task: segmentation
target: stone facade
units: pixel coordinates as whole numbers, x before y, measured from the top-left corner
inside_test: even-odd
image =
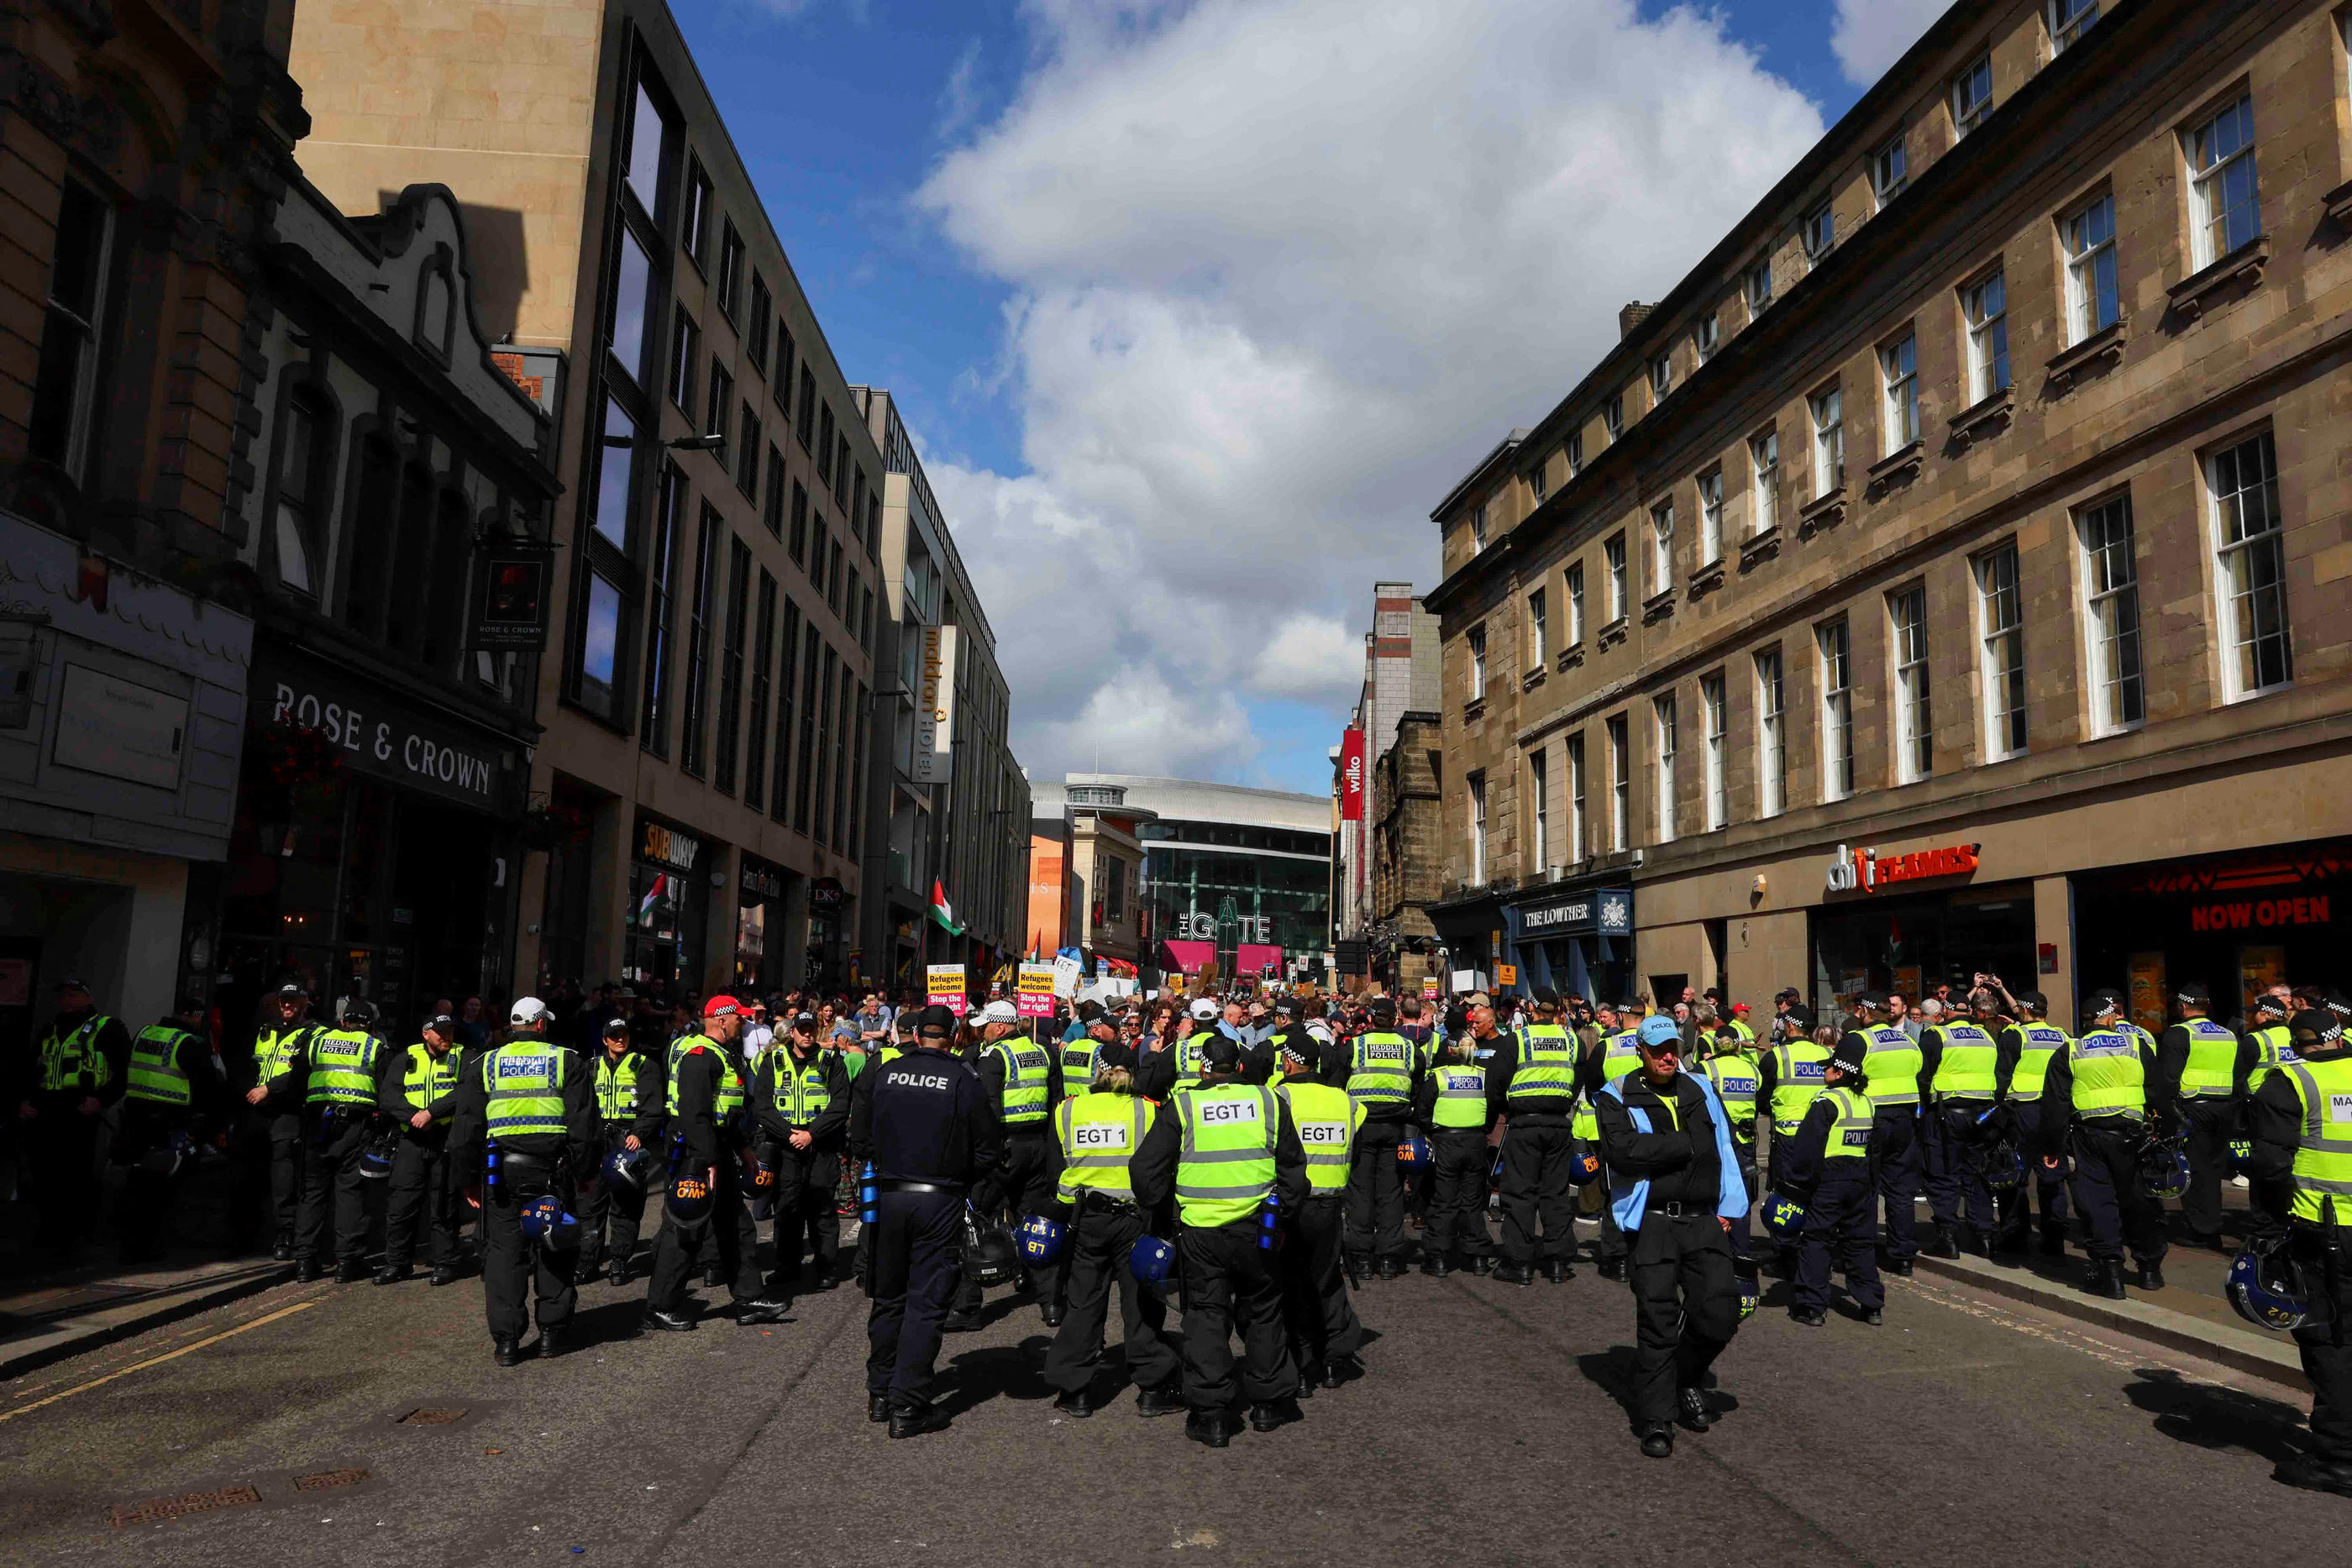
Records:
[[[1439,835],[1443,717],[1434,710],[1407,709],[1396,715],[1394,740],[1374,767],[1369,816],[1373,821],[1371,915],[1389,937],[1383,958],[1374,966],[1391,984],[1404,988],[1437,968],[1427,950],[1437,934],[1426,909],[1441,894],[1444,856]]]

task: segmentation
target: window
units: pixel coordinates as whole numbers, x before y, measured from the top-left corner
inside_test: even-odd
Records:
[[[619,551],[628,549],[630,511],[635,449],[635,427],[618,400],[607,396],[598,461],[598,472],[593,528]]]
[[[1624,395],[1621,392],[1612,396],[1603,405],[1602,423],[1609,445],[1621,440],[1624,425]]]
[[[1540,748],[1528,753],[1529,798],[1531,806],[1531,871],[1538,875],[1552,864],[1549,857],[1548,782],[1548,758]]]
[[[1822,796],[1825,801],[1841,800],[1852,795],[1855,787],[1852,672],[1849,625],[1843,618],[1818,629],[1817,637],[1821,661]]]
[[[2190,132],[2188,138],[2193,225],[2193,263],[2199,268],[2209,265],[2255,239],[2261,231],[2252,98],[2242,96]]]
[[[2268,432],[2211,455],[2208,478],[2213,500],[2227,695],[2233,698],[2252,695],[2287,685],[2293,674],[2281,512],[2273,436]]]
[[[799,706],[801,760],[793,816],[793,830],[806,836],[810,832],[813,793],[821,788],[815,777],[819,773],[818,685],[823,674],[821,656],[821,633],[814,620],[806,624],[802,662],[802,684]]]
[[[776,362],[771,382],[772,397],[782,418],[789,418],[792,407],[792,381],[796,362],[796,344],[792,335],[780,319],[776,324]]]
[[[709,705],[709,667],[718,570],[717,541],[725,529],[720,515],[706,502],[702,507],[696,546],[694,578],[690,591],[686,653],[686,672],[682,693],[683,726],[679,767],[698,778],[704,774],[704,745]]]
[[[1612,780],[1611,821],[1611,848],[1613,852],[1628,849],[1630,827],[1630,760],[1627,719],[1622,715],[1606,720],[1607,741],[1611,754]]]
[[[1916,782],[1932,772],[1932,727],[1925,588],[1916,586],[1888,594],[1887,602],[1894,645],[1895,685],[1895,772],[1897,783]]]
[[[809,529],[809,507],[807,491],[800,482],[794,481],[792,486],[792,497],[788,549],[793,560],[805,570],[807,543]]]
[[[2109,734],[2135,727],[2146,721],[2133,526],[2128,496],[2121,496],[2082,511],[2076,524],[2084,559],[2085,630],[2088,642],[2093,727],[2095,733]]]
[[[1587,841],[1587,783],[1584,737],[1580,733],[1568,737],[1566,745],[1569,776],[1570,838],[1568,847],[1570,864],[1584,858]]]
[[[685,206],[681,225],[681,246],[698,270],[707,270],[709,260],[709,218],[713,203],[711,183],[698,160],[690,155],[688,162]]]
[[[2062,238],[2066,256],[2066,287],[2070,343],[2078,343],[2115,324],[2119,318],[2115,239],[2114,203],[2111,194],[2098,197],[2061,222]]]
[[[1963,137],[1977,128],[1990,111],[1992,105],[1992,77],[1989,54],[1981,57],[1954,78],[1951,86],[1951,109],[1956,137]]]
[[[647,569],[646,637],[639,736],[641,748],[659,758],[668,756],[668,708],[670,691],[670,632],[677,569],[676,554],[682,529],[688,490],[683,476],[674,465],[664,465]]]
[[[777,590],[776,579],[763,568],[760,570],[750,688],[749,734],[745,753],[743,804],[756,812],[764,808],[771,700],[771,680]]]
[[[1548,632],[1546,594],[1540,588],[1529,595],[1527,601],[1529,641],[1530,669],[1541,669],[1548,656],[1547,636]]]
[[[1568,618],[1566,632],[1568,645],[1573,647],[1582,643],[1585,632],[1585,594],[1583,568],[1580,561],[1568,567],[1565,576]]]
[[[1474,553],[1482,551],[1487,547],[1487,511],[1486,504],[1482,503],[1472,509],[1469,518],[1471,545]]]
[[[1651,582],[1653,595],[1670,591],[1674,584],[1673,549],[1675,528],[1675,510],[1672,499],[1653,507],[1652,516],[1653,526]]]
[[[1693,328],[1693,345],[1697,362],[1704,364],[1711,359],[1719,343],[1719,319],[1717,313],[1711,310],[1697,319]]]
[[[31,455],[57,464],[79,482],[88,473],[106,285],[111,264],[113,212],[98,195],[74,179],[64,182],[53,251],[27,441]]]
[[[1773,300],[1773,277],[1770,258],[1767,256],[1750,265],[1744,277],[1744,290],[1751,319],[1760,314]]]
[[[835,440],[835,418],[829,404],[819,408],[819,435],[814,455],[816,476],[821,486],[830,489],[833,485],[833,450]]]
[[[448,363],[455,311],[455,295],[450,252],[445,247],[421,268],[417,319],[412,340],[444,364]]]
[[[1813,394],[1809,401],[1813,430],[1813,460],[1815,497],[1824,497],[1844,488],[1845,479],[1842,413],[1842,388],[1833,386]]]
[[[696,374],[699,361],[699,330],[695,319],[684,306],[675,308],[670,353],[666,381],[668,399],[691,420],[693,412]]]
[[[782,453],[772,444],[767,449],[766,466],[766,486],[762,521],[772,536],[780,540],[783,538],[783,526],[787,496],[786,471]]]
[[[1981,673],[1985,706],[1985,747],[1988,761],[2021,755],[2027,748],[2027,713],[2018,550],[2013,542],[1979,557],[1976,561],[1981,645]]]
[[[828,606],[838,620],[842,612],[841,595],[845,554],[845,549],[837,538],[827,538],[828,560],[825,582],[825,591]]]
[[[730,537],[727,612],[722,635],[715,750],[712,781],[717,789],[730,794],[734,789],[739,752],[751,568],[751,551],[741,538]]]
[[[1571,479],[1580,475],[1584,465],[1583,444],[1580,431],[1569,434],[1564,444],[1564,451],[1568,475]]]
[[[620,591],[601,574],[589,573],[587,605],[580,664],[580,698],[582,705],[601,715],[609,716],[614,700],[621,608]]]
[[[1749,438],[1748,446],[1751,466],[1751,537],[1764,535],[1777,526],[1777,508],[1780,482],[1776,431],[1767,431]]]
[[[1528,481],[1533,500],[1538,506],[1545,500],[1548,491],[1546,464],[1540,460],[1528,470]]]
[[[1970,402],[1979,402],[2011,387],[2011,382],[2005,314],[2005,282],[2003,271],[1998,269],[1962,290],[1962,308],[1968,329]]]
[[[2048,19],[2053,55],[2062,52],[2078,39],[2098,19],[2100,9],[2099,0],[2050,0]]]
[[[276,445],[279,476],[274,508],[272,541],[278,580],[300,593],[315,595],[320,591],[315,558],[317,487],[331,463],[331,449],[326,444],[330,423],[319,404],[307,393],[296,393],[287,401]]]
[[[750,363],[764,376],[766,372],[770,333],[774,325],[772,298],[764,279],[756,271],[751,275],[751,315],[745,344],[745,355]]]
[[[804,453],[811,452],[816,398],[814,374],[804,363],[799,374],[798,411],[795,423],[795,436]]]
[[[1469,629],[1465,639],[1469,659],[1468,678],[1468,701],[1475,703],[1483,699],[1486,693],[1486,643],[1485,630],[1483,625]]]
[[[654,286],[650,262],[632,230],[625,223],[616,223],[618,252],[612,294],[606,318],[606,344],[614,361],[633,383],[643,384],[647,336],[647,304]]]
[[[778,645],[779,664],[775,692],[775,747],[769,810],[772,819],[782,824],[788,815],[793,745],[797,662],[802,634],[802,619],[798,606],[788,594],[783,598],[782,631]]]
[[[1696,483],[1700,518],[1699,555],[1701,567],[1714,564],[1722,558],[1723,481],[1720,467],[1699,476]]]
[[[1676,836],[1676,771],[1678,736],[1675,699],[1670,693],[1653,699],[1658,758],[1656,779],[1657,842],[1671,843]]]
[[[1487,809],[1486,780],[1482,772],[1466,775],[1469,839],[1469,883],[1473,885],[1482,885],[1486,882]]]
[[[852,472],[850,444],[845,434],[837,439],[835,463],[832,479],[833,493],[837,507],[843,508],[847,526],[854,536],[856,532],[857,508],[849,507],[849,499]]]
[[[733,404],[733,382],[731,374],[714,355],[709,371],[708,409],[705,434],[719,438],[714,455],[723,474],[729,467],[730,428]]]
[[[762,430],[756,404],[747,401],[740,403],[736,475],[737,486],[747,498],[756,503],[758,497]]]
[[[1700,688],[1704,711],[1705,737],[1705,831],[1713,831],[1726,826],[1728,812],[1726,760],[1727,706],[1724,677],[1718,674],[1701,678]]]
[[[731,322],[740,319],[744,265],[744,247],[743,241],[731,220],[722,220],[722,235],[716,288],[716,301],[722,314]]]
[[[626,187],[648,219],[658,220],[666,124],[663,116],[642,80],[635,88],[625,168]]]
[[[1877,150],[1871,161],[1871,174],[1874,192],[1877,203],[1882,207],[1900,193],[1907,182],[1907,157],[1903,135],[1898,133]]]
[[[1836,238],[1833,209],[1830,203],[1825,201],[1806,214],[1801,225],[1801,243],[1809,262],[1817,265],[1833,246]]]
[[[1891,455],[1920,440],[1920,421],[1916,368],[1916,334],[1907,334],[1897,342],[1879,350],[1884,391],[1883,432],[1883,455]]]
[[[1603,546],[1608,580],[1608,597],[1609,619],[1612,623],[1622,620],[1626,614],[1626,550],[1624,535],[1620,533],[1612,537]]]
[[[1761,820],[1778,816],[1786,807],[1785,685],[1782,655],[1778,646],[1754,654],[1758,718],[1758,815]]]
[[[1664,398],[1672,388],[1672,365],[1670,353],[1656,355],[1650,361],[1649,376],[1654,403]]]

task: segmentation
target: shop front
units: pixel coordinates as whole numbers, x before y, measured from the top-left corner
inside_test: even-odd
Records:
[[[764,996],[785,989],[782,970],[787,899],[793,883],[800,880],[799,874],[748,853],[739,855],[736,936],[732,984],[740,996]]]
[[[1979,843],[1937,844],[1897,855],[1840,845],[1822,870],[1822,903],[1812,911],[1810,925],[1810,1001],[1819,1018],[1832,1019],[1855,997],[1867,990],[1894,990],[1915,1001],[1939,984],[1964,997],[1978,972],[1998,976],[2014,993],[2040,988],[2041,960],[2036,934],[2034,889],[2031,881],[1978,882],[1983,862]]]
[[[1548,986],[1564,997],[1576,995],[1596,1002],[1622,1000],[1629,995],[1634,972],[1633,894],[1630,888],[1588,887],[1571,892],[1547,891],[1506,906],[1506,959],[1517,968],[1521,990]]]
[[[671,823],[641,812],[636,820],[627,907],[624,915],[625,963],[624,977],[642,992],[665,1004],[698,998],[708,950],[706,944],[709,902],[707,874],[714,855],[707,841]]]
[[[850,983],[845,938],[854,920],[853,901],[836,877],[815,878],[809,888],[807,936],[802,984],[819,989],[838,988]]]

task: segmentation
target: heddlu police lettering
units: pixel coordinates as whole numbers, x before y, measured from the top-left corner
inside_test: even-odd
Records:
[[[1365,1041],[1362,1049],[1367,1061],[1401,1061],[1407,1059],[1410,1048],[1407,1042],[1376,1040]]]
[[[1198,1113],[1203,1124],[1260,1121],[1259,1103],[1255,1098],[1246,1100],[1212,1101],[1198,1105]]]
[[[900,1069],[892,1069],[888,1081],[893,1085],[909,1088],[946,1091],[951,1088],[951,1079],[946,1073],[911,1071]]]

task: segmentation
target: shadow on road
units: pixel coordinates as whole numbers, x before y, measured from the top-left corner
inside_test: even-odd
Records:
[[[1579,1369],[1588,1380],[1606,1394],[1631,1416],[1627,1396],[1633,1370],[1635,1352],[1631,1345],[1614,1345],[1606,1350],[1580,1355],[1575,1359]]]
[[[2169,1369],[2140,1369],[2124,1393],[2135,1406],[2152,1414],[2156,1431],[2179,1442],[2207,1449],[2239,1448],[2276,1463],[2303,1450],[2305,1424],[2302,1412],[2291,1404],[2239,1390],[2189,1381]]]
[[[937,1402],[951,1416],[961,1415],[996,1396],[1028,1401],[1045,1399],[1055,1392],[1041,1376],[1042,1357],[1048,1341],[1045,1335],[1032,1335],[1017,1345],[975,1349],[952,1357],[945,1370],[953,1376],[953,1384]]]
[[[643,1300],[633,1297],[614,1300],[594,1307],[577,1310],[571,1322],[571,1333],[576,1343],[583,1348],[637,1338],[646,1310]]]

